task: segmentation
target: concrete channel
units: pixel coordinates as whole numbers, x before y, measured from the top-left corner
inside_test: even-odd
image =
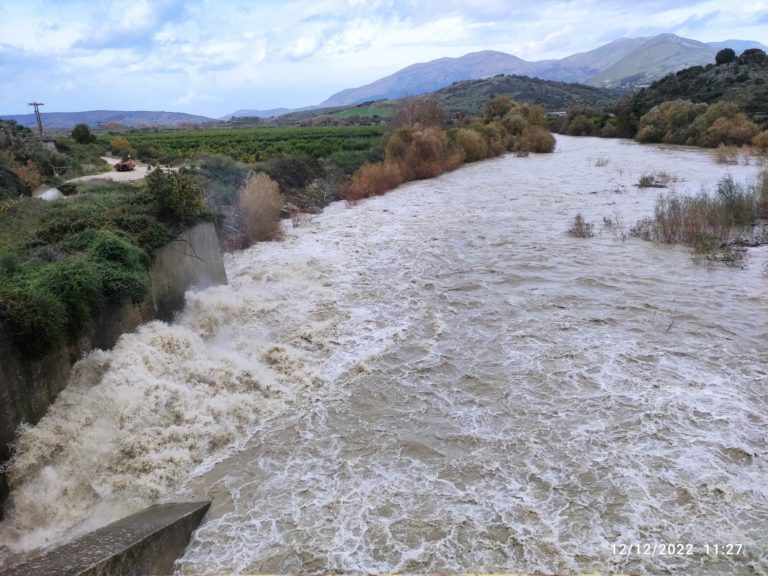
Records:
[[[155,505],[76,539],[61,546],[47,551],[38,556],[3,571],[3,576],[158,576],[172,574],[175,560],[184,552],[193,531],[197,528],[210,506],[210,502],[187,502]]]

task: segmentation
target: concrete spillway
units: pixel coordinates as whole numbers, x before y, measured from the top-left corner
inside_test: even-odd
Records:
[[[211,502],[192,502],[156,505],[83,536],[28,561],[12,567],[4,572],[4,576],[98,576],[117,575],[125,576],[145,574],[160,575],[172,573],[174,561],[182,554],[194,529],[199,525]]]

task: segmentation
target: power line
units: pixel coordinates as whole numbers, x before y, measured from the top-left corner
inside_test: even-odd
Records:
[[[35,114],[39,132],[41,140],[43,140],[43,128],[40,111],[39,110],[39,106],[43,106],[45,104],[43,103],[35,101],[27,104],[30,106],[34,106]]]

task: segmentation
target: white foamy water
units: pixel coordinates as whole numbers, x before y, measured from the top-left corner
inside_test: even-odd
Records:
[[[742,182],[756,174],[755,166],[721,167],[704,151],[674,147],[646,147],[627,142],[559,137],[556,154],[487,161],[349,208],[337,203],[280,243],[260,245],[227,259],[230,285],[190,295],[186,311],[174,326],[154,322],[122,338],[114,351],[95,353],[80,363],[72,384],[38,426],[22,434],[9,519],[0,526],[0,539],[17,550],[66,537],[157,500],[210,497],[214,504],[177,569],[180,576],[333,570],[363,572],[499,571],[768,574],[768,505],[766,433],[768,403],[766,251],[754,250],[743,271],[694,265],[686,249],[617,238],[616,228],[603,227],[604,216],[628,226],[651,212],[658,191],[633,187],[642,174],[662,169],[680,178],[674,188],[690,192],[713,186],[726,171]],[[620,554],[630,545],[681,544],[690,555]],[[595,239],[573,239],[565,233],[577,211],[597,227]],[[725,544],[742,545],[739,555],[723,554]]]

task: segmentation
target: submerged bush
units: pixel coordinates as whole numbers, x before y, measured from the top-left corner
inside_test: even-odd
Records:
[[[553,135],[545,128],[535,125],[530,125],[523,129],[520,144],[520,149],[526,152],[541,153],[551,153],[555,147],[556,141]]]
[[[676,177],[664,171],[658,171],[644,174],[639,178],[637,186],[640,188],[646,188],[650,187],[655,188],[665,188],[669,186],[669,184],[677,181]]]
[[[571,226],[568,231],[568,234],[574,237],[583,238],[589,238],[594,236],[594,226],[592,223],[588,223],[584,218],[580,212],[574,218]]]
[[[732,262],[739,256],[731,247],[737,232],[749,236],[753,225],[764,212],[768,195],[768,185],[764,171],[758,183],[750,187],[745,187],[733,180],[729,175],[720,180],[714,195],[702,192],[694,196],[671,193],[658,197],[654,212],[654,217],[642,220],[630,230],[631,235],[648,240],[670,243],[678,243],[691,246],[696,254],[703,254],[710,258]]]

